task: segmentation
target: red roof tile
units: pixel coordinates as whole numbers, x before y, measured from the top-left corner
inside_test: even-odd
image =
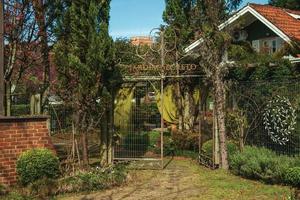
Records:
[[[284,33],[292,40],[295,40],[300,41],[300,19],[297,19],[291,16],[289,13],[300,15],[300,11],[290,10],[276,7],[268,5],[250,4],[248,5],[251,7],[259,13],[274,25]]]

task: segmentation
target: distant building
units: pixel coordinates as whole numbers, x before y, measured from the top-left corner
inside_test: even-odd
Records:
[[[153,42],[154,41],[150,38],[152,37],[146,36],[133,36],[135,37],[131,37],[130,40],[132,44],[136,46],[141,45],[146,45],[150,46]]]

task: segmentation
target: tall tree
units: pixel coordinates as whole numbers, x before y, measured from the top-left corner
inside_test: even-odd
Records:
[[[186,41],[195,39],[194,37],[200,38],[201,37],[203,41],[197,53],[200,55],[200,66],[206,77],[206,82],[212,84],[213,90],[218,131],[219,133],[220,148],[221,152],[221,167],[228,170],[228,165],[226,143],[225,118],[225,105],[226,99],[224,75],[226,74],[228,67],[226,62],[227,56],[227,50],[231,39],[230,34],[224,31],[220,31],[218,27],[229,15],[231,10],[237,8],[241,1],[242,0],[166,0],[166,10],[164,14],[164,19],[170,29],[175,29],[177,37],[178,37],[182,47]]]
[[[269,0],[269,4],[275,6],[279,7],[286,8],[294,10],[300,10],[300,1],[298,0]]]
[[[175,31],[177,39],[177,45],[181,47],[185,45],[192,39],[194,34],[193,30],[192,21],[195,20],[193,15],[192,14],[193,8],[195,7],[196,1],[194,0],[165,0],[166,6],[165,10],[163,14],[163,19],[167,26],[168,31]]]
[[[166,0],[166,6],[165,10],[163,14],[163,21],[167,24],[165,34],[171,37],[166,37],[167,42],[167,46],[173,47],[174,46],[176,47],[169,57],[172,57],[171,60],[175,61],[177,65],[176,73],[179,75],[179,60],[181,59],[181,55],[183,55],[183,47],[187,44],[191,42],[194,37],[193,21],[195,20],[193,14],[193,9],[196,4],[196,0]],[[178,118],[178,126],[179,130],[184,132],[187,134],[194,129],[194,123],[198,120],[194,120],[195,115],[198,111],[198,102],[194,101],[193,95],[195,87],[199,86],[199,81],[191,80],[182,80],[178,79],[175,81],[176,89],[175,95],[178,112],[177,114]]]
[[[35,12],[34,14],[36,23],[38,28],[37,37],[39,42],[39,46],[41,53],[41,64],[43,67],[43,82],[39,92],[40,92],[42,96],[41,105],[41,109],[43,112],[47,111],[43,108],[45,108],[49,94],[51,77],[50,68],[50,52],[55,41],[55,39],[53,36],[56,25],[66,6],[70,3],[69,0],[32,0],[33,8]]]
[[[56,22],[63,10],[63,6],[67,0],[62,1],[56,0],[47,1],[31,0],[4,0],[5,28],[5,39],[6,43],[5,48],[5,67],[4,71],[6,90],[6,115],[10,115],[11,93],[17,90],[19,83],[28,86],[24,76],[38,77],[38,73],[33,73],[32,68],[39,68],[39,71],[44,71],[44,75],[41,78],[43,83],[35,83],[43,85],[40,87],[36,87],[35,91],[30,91],[34,93],[42,93],[49,88],[50,67],[49,54],[52,45],[55,40],[53,36],[54,27],[56,26]],[[44,99],[46,99],[46,95],[44,95]]]
[[[240,1],[238,0],[226,0],[228,1],[221,0],[217,1],[213,0],[198,0],[197,9],[201,14],[202,16],[198,18],[200,34],[203,41],[198,52],[201,58],[201,66],[204,70],[206,77],[212,84],[213,88],[215,111],[220,144],[221,167],[224,169],[228,169],[228,160],[226,144],[225,115],[226,94],[224,77],[228,71],[227,56],[227,49],[231,42],[231,37],[228,30],[220,30],[219,26],[226,18],[231,10],[239,5]]]
[[[35,35],[36,33],[36,29],[34,17],[34,13],[31,11],[32,7],[29,1],[14,0],[10,1],[6,0],[4,2],[4,11],[5,19],[4,23],[5,30],[4,35],[6,44],[5,47],[5,64],[4,68],[5,88],[5,92],[6,96],[5,101],[6,110],[5,114],[9,116],[11,113],[10,109],[11,105],[11,92],[13,92],[11,86],[16,87],[23,74],[26,69],[28,69],[33,60],[32,61],[30,54],[34,53],[37,46],[36,44],[36,39]]]
[[[111,104],[111,91],[113,91],[114,84],[112,76],[116,74],[114,66],[114,53],[113,42],[108,33],[109,12],[110,6],[110,0],[75,0],[71,2],[70,6],[67,10],[59,27],[58,42],[55,46],[55,60],[58,68],[60,93],[65,102],[73,109],[74,115],[74,122],[77,132],[82,135],[83,157],[84,163],[88,165],[88,152],[87,133],[101,124],[101,149],[103,164],[107,163],[109,154],[108,150],[111,146],[111,138],[108,124],[111,114],[109,113]]]

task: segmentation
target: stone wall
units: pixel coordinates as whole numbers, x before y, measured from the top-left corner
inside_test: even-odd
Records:
[[[23,152],[30,149],[35,148],[48,148],[54,151],[54,148],[49,136],[49,131],[47,127],[47,123],[48,117],[42,116],[37,116],[35,117],[0,117],[0,184],[9,185],[15,184],[17,181],[16,166],[16,162],[19,155]]]

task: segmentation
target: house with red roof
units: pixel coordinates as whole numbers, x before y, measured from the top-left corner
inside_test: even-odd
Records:
[[[244,41],[249,42],[253,49],[257,52],[271,54],[275,53],[281,50],[284,46],[289,45],[291,46],[296,44],[300,44],[300,10],[291,10],[267,5],[253,4],[249,4],[234,14],[225,22],[219,25],[219,29],[222,30],[229,27],[238,27],[238,30],[233,32],[233,39],[236,41]],[[286,55],[285,58],[289,59],[293,63],[300,63],[300,52],[293,55]],[[191,51],[201,44],[203,40],[201,38],[185,48],[185,52]]]

